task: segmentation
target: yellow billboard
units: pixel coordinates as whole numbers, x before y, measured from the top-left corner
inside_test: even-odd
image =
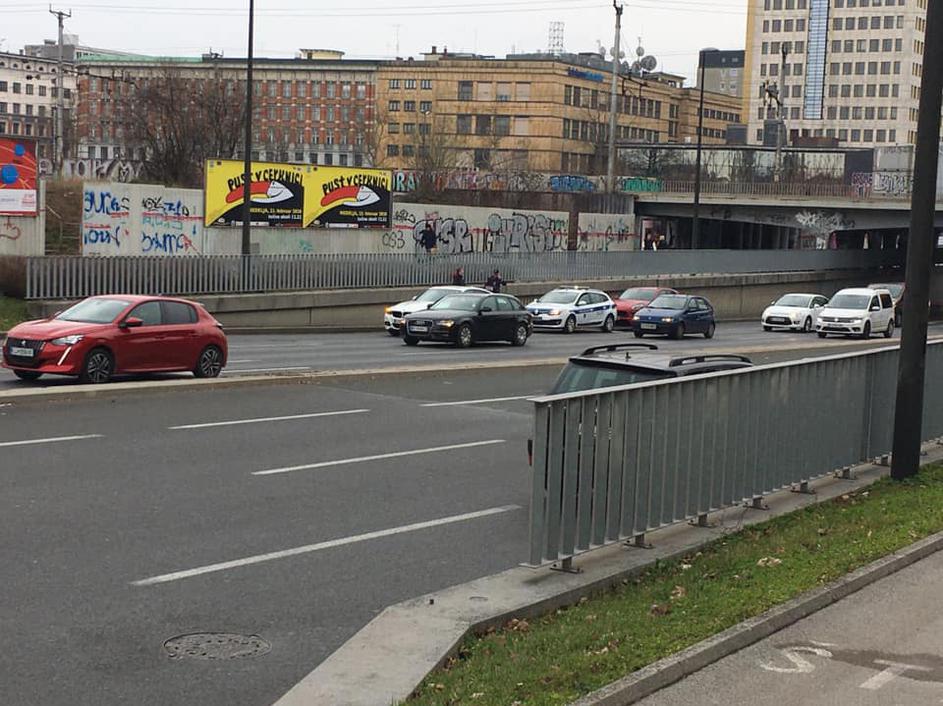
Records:
[[[306,227],[313,226],[376,227],[389,227],[391,219],[391,176],[389,171],[356,167],[328,167],[311,165],[253,162],[251,166],[250,197],[250,219],[253,226]],[[244,163],[233,160],[209,160],[205,166],[205,226],[242,225]]]

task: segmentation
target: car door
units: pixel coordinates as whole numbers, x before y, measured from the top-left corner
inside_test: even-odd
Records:
[[[163,319],[161,343],[158,353],[158,367],[169,368],[191,369],[195,367],[199,352],[198,347],[200,342],[196,329],[197,313],[191,305],[182,302],[168,301],[161,302]]]
[[[690,297],[687,301],[685,309],[683,313],[683,318],[685,325],[685,331],[688,333],[700,333],[702,330],[701,318],[696,297]]]
[[[881,331],[887,330],[886,329],[890,320],[894,319],[894,299],[888,294],[882,292],[879,296],[882,306],[882,314]]]
[[[477,338],[480,340],[493,340],[498,337],[499,325],[501,314],[498,309],[497,296],[490,296],[483,299],[479,305],[478,312],[476,318]]]
[[[574,312],[579,326],[586,326],[592,324],[591,301],[591,297],[590,293],[584,293],[579,296],[576,302]]]
[[[822,311],[828,302],[827,298],[820,296],[815,296],[812,301],[812,308],[813,326],[817,323]]]
[[[153,369],[160,358],[160,344],[163,333],[162,329],[163,317],[160,301],[153,300],[139,304],[131,310],[125,319],[135,318],[141,320],[142,324],[136,327],[122,327],[115,341],[115,362],[117,371],[140,371]]]
[[[517,322],[518,314],[519,313],[516,305],[509,297],[503,296],[496,297],[498,306],[497,328],[496,337],[504,339],[513,337]]]
[[[869,307],[868,318],[871,324],[871,331],[874,332],[881,331],[886,324],[883,313],[879,296],[875,293],[872,297],[869,303]]]
[[[699,297],[699,307],[702,318],[702,332],[707,332],[710,328],[711,324],[715,322],[715,316],[713,308],[709,301]]]

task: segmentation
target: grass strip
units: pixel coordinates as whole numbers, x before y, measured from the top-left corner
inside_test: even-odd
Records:
[[[7,331],[15,325],[28,319],[27,308],[26,302],[22,300],[4,296],[0,296],[0,331]]]
[[[530,622],[514,620],[498,631],[467,639],[446,666],[430,675],[407,704],[416,705],[491,704],[503,706],[535,706],[564,704],[821,585],[943,529],[943,464],[925,468],[917,477],[901,483],[883,479],[868,487],[729,534],[683,560],[657,563],[644,573],[603,594]]]

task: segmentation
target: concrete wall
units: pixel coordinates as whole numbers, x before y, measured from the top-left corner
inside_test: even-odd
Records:
[[[0,256],[20,256],[43,255],[45,251],[45,194],[44,183],[41,179],[38,183],[38,214],[34,216],[0,216]]]
[[[640,242],[634,214],[604,214],[580,213],[578,218],[577,233],[577,249],[587,251],[627,251],[640,249]]]

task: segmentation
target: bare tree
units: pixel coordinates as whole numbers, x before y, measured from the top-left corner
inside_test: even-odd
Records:
[[[417,185],[415,195],[420,198],[429,197],[446,187],[448,174],[458,168],[461,162],[463,145],[461,145],[457,134],[449,129],[449,120],[444,116],[429,114],[424,114],[422,121],[417,124],[415,130],[403,146],[403,155],[402,164],[415,172]]]
[[[244,124],[244,82],[224,79],[218,71],[211,76],[184,76],[178,67],[168,65],[161,68],[155,76],[137,81],[131,99],[123,102],[125,131],[130,143],[145,153],[142,177],[166,184],[188,187],[202,186],[204,160],[215,158],[232,158],[241,142]]]

